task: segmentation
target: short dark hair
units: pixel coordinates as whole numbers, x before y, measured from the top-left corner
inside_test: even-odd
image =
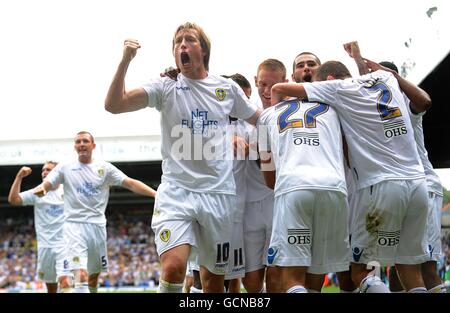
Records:
[[[351,75],[347,67],[342,63],[338,61],[327,61],[318,68],[315,73],[314,78],[315,81],[322,81],[327,80],[328,75],[332,76],[336,79],[344,79],[350,77],[351,77]]]
[[[222,77],[228,78],[233,80],[235,82],[242,88],[251,88],[251,84],[250,83],[244,76],[238,73],[234,73],[236,74],[228,75],[222,75]]]
[[[320,64],[321,66],[321,62],[319,58],[313,53],[306,51],[304,52],[302,52],[297,55],[294,59],[293,64],[293,72],[295,72],[296,66],[296,60],[299,56],[304,55],[310,55],[314,56],[314,57],[316,60],[319,66]]]
[[[399,72],[397,67],[393,62],[387,61],[383,61],[379,63],[380,65],[390,69],[394,71],[398,74]]]
[[[77,135],[88,134],[90,136],[92,143],[96,142],[94,141],[94,137],[93,136],[90,132],[86,131],[80,131],[75,135],[79,136]]]

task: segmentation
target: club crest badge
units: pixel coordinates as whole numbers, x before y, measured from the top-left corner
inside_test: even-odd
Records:
[[[226,91],[222,88],[216,88],[215,92],[216,96],[219,101],[223,101],[225,99],[226,95]]]
[[[160,233],[159,235],[161,240],[164,242],[167,242],[170,238],[171,234],[170,230],[166,229],[163,229]]]

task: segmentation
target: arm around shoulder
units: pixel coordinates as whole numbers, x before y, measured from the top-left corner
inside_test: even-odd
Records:
[[[292,97],[296,97],[300,99],[307,99],[307,94],[305,89],[302,83],[278,83],[274,85],[273,85],[271,89],[271,96],[273,99],[273,101],[278,101],[278,102],[283,98],[287,96]]]
[[[46,195],[47,191],[52,189],[53,187],[51,183],[46,180],[44,180],[41,184],[34,188],[34,194],[39,197],[42,197]]]
[[[411,111],[415,114],[421,113],[426,111],[431,108],[432,104],[431,98],[427,92],[416,85],[405,79],[395,72],[393,72],[394,76],[396,77],[398,82],[401,89],[410,101],[410,105]]]
[[[372,71],[379,70],[383,70],[392,73],[397,80],[400,88],[410,101],[410,107],[412,112],[416,114],[423,112],[431,108],[432,102],[430,97],[428,93],[419,87],[404,78],[394,70],[385,67],[375,62],[368,59],[364,58],[365,61],[369,67]]]

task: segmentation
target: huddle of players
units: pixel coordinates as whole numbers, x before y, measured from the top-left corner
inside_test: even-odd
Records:
[[[248,292],[263,292],[264,267],[267,292],[320,292],[326,272],[337,272],[342,292],[390,292],[376,274],[380,266],[397,266],[391,270],[390,286],[392,291],[425,292],[447,292],[437,274],[436,264],[440,254],[440,209],[442,205],[442,186],[428,159],[423,140],[422,116],[431,105],[430,97],[422,90],[400,77],[394,64],[388,62],[376,63],[361,57],[357,41],[343,45],[346,50],[355,61],[362,76],[353,80],[341,81],[352,76],[341,62],[327,62],[316,72],[320,65],[319,57],[309,52],[299,54],[295,59],[292,78],[296,83],[316,81],[337,80],[329,83],[307,85],[279,84],[271,94],[273,84],[286,82],[286,69],[279,60],[269,59],[259,65],[255,82],[264,110],[258,120],[259,150],[262,165],[260,173],[255,161],[247,160],[245,177],[240,177],[241,169],[235,171],[238,199],[254,195],[240,182],[245,181],[248,187],[255,182],[261,182],[262,173],[269,188],[275,189],[275,205],[267,199],[259,203],[258,208],[245,201],[243,218],[245,262],[252,264],[260,260],[257,272],[251,265],[246,265],[242,283]],[[251,141],[257,129],[249,127],[246,131],[250,150],[255,146]],[[248,89],[248,83],[242,83],[238,73],[230,77]],[[254,238],[264,238],[265,230],[271,239],[257,243]],[[264,247],[262,255],[253,252]],[[270,190],[260,184],[259,191]],[[259,227],[259,236],[252,236]],[[402,140],[394,140],[399,136],[403,136]]]
[[[405,80],[393,71],[361,57],[356,42],[343,45],[366,74],[353,79],[343,63],[332,61],[322,64],[314,54],[306,52],[295,57],[292,79],[297,83],[287,83],[285,66],[276,59],[265,60],[259,67],[255,81],[264,111],[250,101],[241,88],[232,80],[209,73],[210,40],[200,26],[187,22],[176,29],[172,43],[172,50],[178,70],[175,77],[162,77],[130,90],[125,90],[125,77],[132,60],[141,46],[137,40],[127,39],[124,43],[123,55],[112,81],[105,102],[105,109],[114,114],[154,107],[161,113],[161,142],[163,175],[156,196],[152,224],[161,265],[159,292],[181,292],[188,262],[194,259],[198,265],[202,288],[206,292],[224,292],[224,278],[235,279],[241,277],[247,292],[261,292],[265,289],[269,292],[293,292],[320,291],[324,273],[337,272],[342,290],[368,292],[388,292],[387,288],[373,272],[372,266],[395,265],[403,288],[410,292],[442,291],[441,284],[429,285],[426,277],[422,278],[421,265],[435,259],[441,246],[428,240],[427,217],[436,221],[434,208],[443,196],[436,180],[426,185],[432,167],[427,160],[421,133],[421,117],[432,102],[424,91]],[[226,157],[226,147],[221,147],[224,154],[211,158],[193,158],[190,154],[200,142],[201,148],[227,146],[229,123],[241,124],[242,130],[231,139],[239,155],[260,157],[231,162]],[[81,271],[82,281],[79,287],[86,291],[89,271]],[[180,144],[180,134],[190,140],[185,152]],[[45,182],[35,193],[41,196],[51,187]],[[107,256],[96,261],[102,269],[107,268]],[[123,185],[124,175],[118,175],[113,184]],[[248,124],[230,121],[230,117],[245,120]],[[154,190],[148,189],[140,193],[155,196]],[[101,228],[98,232],[102,242],[106,239]],[[105,171],[96,169],[92,171],[103,177]],[[86,140],[93,139],[89,133],[80,135]]]

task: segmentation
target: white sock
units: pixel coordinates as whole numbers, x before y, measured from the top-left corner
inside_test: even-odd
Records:
[[[59,289],[59,293],[73,293],[73,288],[71,287],[67,287],[69,288],[61,288]]]
[[[413,288],[409,290],[408,289],[408,293],[427,293],[427,289],[424,287],[415,287],[417,288]]]
[[[304,286],[300,285],[296,285],[292,287],[287,290],[286,293],[308,293],[308,292]]]
[[[182,293],[183,287],[183,283],[170,283],[160,279],[159,284],[158,291],[156,292],[161,293]]]
[[[74,288],[74,293],[89,293],[88,283],[75,283]]]
[[[361,293],[390,293],[390,291],[388,287],[384,284],[378,276],[370,275],[369,275],[362,280],[360,286]]]
[[[98,288],[96,287],[90,287],[89,285],[89,292],[92,293],[97,293],[98,292]]]
[[[190,293],[203,293],[203,290],[201,289],[199,289],[193,286],[191,286],[190,289]]]
[[[429,293],[447,293],[447,292],[446,288],[444,284],[440,284],[428,290]]]

